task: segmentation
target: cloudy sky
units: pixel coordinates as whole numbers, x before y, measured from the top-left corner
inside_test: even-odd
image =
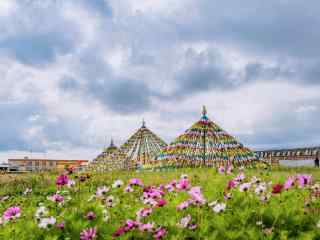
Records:
[[[123,143],[140,125],[143,117],[148,127],[168,142],[182,132],[200,117],[201,106],[206,104],[209,117],[253,149],[320,145],[320,46],[320,2],[316,0],[303,1],[293,0],[246,1],[184,0],[0,0],[0,161],[10,157],[20,157],[31,151],[45,157],[92,159],[113,136],[117,145]]]

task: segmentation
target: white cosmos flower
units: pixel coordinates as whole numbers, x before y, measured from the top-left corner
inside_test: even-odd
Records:
[[[36,210],[35,214],[35,218],[38,219],[42,218],[43,217],[47,216],[48,212],[48,211],[45,206],[41,206]]]
[[[42,228],[47,229],[47,228],[52,226],[56,223],[56,219],[54,217],[51,217],[47,218],[42,218],[39,223],[38,226],[40,228]]]
[[[117,180],[112,184],[112,188],[118,188],[122,186],[124,184],[122,180]]]
[[[76,182],[73,180],[69,180],[67,184],[68,188],[73,188],[71,187],[75,186]]]
[[[217,204],[212,208],[214,212],[219,213],[224,211],[226,207],[226,204],[222,203],[219,203]]]
[[[104,196],[108,191],[109,193],[110,188],[109,188],[105,186],[100,186],[102,187],[98,187],[96,193],[97,196],[100,197]]]

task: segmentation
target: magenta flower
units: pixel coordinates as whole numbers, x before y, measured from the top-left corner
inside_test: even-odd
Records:
[[[59,229],[62,230],[65,228],[65,222],[63,221],[59,223],[55,226]]]
[[[293,177],[289,176],[286,181],[284,185],[284,189],[287,190],[294,186],[295,179]]]
[[[190,188],[189,180],[187,179],[180,179],[176,186],[177,189],[180,190],[186,190]]]
[[[164,227],[161,227],[157,228],[154,234],[154,238],[157,240],[161,239],[165,236],[167,232],[165,228]]]
[[[284,184],[277,184],[273,185],[272,189],[272,193],[276,194],[281,193],[282,190],[284,186],[282,185]]]
[[[68,176],[66,175],[61,175],[57,177],[56,180],[56,185],[60,186],[67,185],[69,180]]]
[[[312,176],[310,175],[297,175],[297,177],[298,183],[300,187],[304,187],[305,185],[310,184],[312,180]]]
[[[92,228],[91,228],[83,230],[80,235],[80,240],[92,240],[97,237],[97,232],[96,227]]]
[[[130,228],[131,229],[135,228],[139,226],[139,222],[137,221],[133,221],[135,220],[128,219],[126,222],[126,226]]]
[[[159,201],[158,199],[158,202],[157,206],[160,207],[161,207],[167,204],[167,201],[164,199],[160,199]]]
[[[133,178],[129,180],[129,185],[143,186],[143,182],[139,179],[137,178]]]
[[[113,233],[112,236],[114,238],[119,237],[128,231],[129,230],[125,227],[127,226],[122,226],[116,230],[117,231]]]
[[[20,217],[21,215],[21,211],[20,207],[16,206],[15,206],[8,208],[3,214],[3,219],[8,221],[9,220],[15,219]]]
[[[229,190],[236,187],[238,183],[236,183],[238,182],[234,180],[230,180],[228,183],[227,189]]]

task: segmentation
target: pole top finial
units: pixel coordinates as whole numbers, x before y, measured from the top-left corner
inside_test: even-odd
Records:
[[[114,143],[114,141],[112,137],[111,140],[110,145],[111,147],[115,146]]]
[[[202,114],[204,118],[207,114],[207,110],[205,105],[203,105],[202,110]]]

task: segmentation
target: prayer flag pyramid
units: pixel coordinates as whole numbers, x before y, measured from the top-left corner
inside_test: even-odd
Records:
[[[187,166],[191,167],[200,166],[218,166],[232,164],[238,166],[247,165],[257,158],[252,151],[245,147],[234,138],[207,117],[207,112],[204,105],[201,119],[195,123],[181,135],[178,137],[157,156],[157,160],[166,166],[172,166],[183,167]]]

